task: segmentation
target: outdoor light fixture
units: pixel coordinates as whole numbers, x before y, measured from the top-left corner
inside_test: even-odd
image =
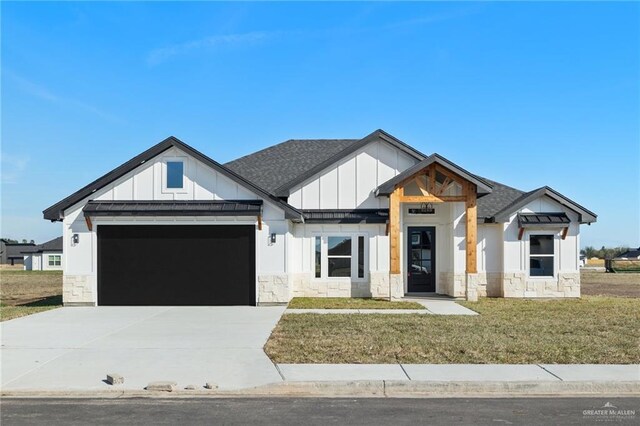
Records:
[[[269,240],[271,244],[275,244],[276,242],[276,233],[271,233],[270,236]]]
[[[435,211],[431,203],[422,203],[421,206],[420,210],[422,214],[433,214]]]
[[[77,233],[72,235],[72,244],[75,245],[79,243],[79,233],[78,235]]]

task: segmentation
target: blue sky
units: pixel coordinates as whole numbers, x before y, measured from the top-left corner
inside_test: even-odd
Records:
[[[180,3],[2,3],[2,188],[2,236],[43,241],[61,235],[61,224],[43,221],[42,210],[171,134],[222,163],[290,138],[358,138],[380,127],[426,153],[437,152],[478,174],[527,191],[547,184],[599,214],[598,223],[582,229],[582,245],[640,245],[640,59],[639,3]]]

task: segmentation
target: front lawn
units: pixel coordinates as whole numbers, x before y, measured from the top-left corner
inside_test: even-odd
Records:
[[[640,298],[640,273],[609,273],[583,270],[581,273],[581,295],[597,295],[610,296],[633,297]]]
[[[640,363],[640,300],[628,298],[596,297],[569,300],[545,300],[482,299],[477,303],[461,302],[466,306],[479,312],[479,316],[397,315],[361,315],[317,314],[283,315],[264,348],[275,363],[468,363],[474,364],[493,363],[529,364],[534,363]]]
[[[383,299],[361,298],[316,298],[298,297],[292,299],[287,308],[296,309],[425,309],[425,307],[416,302],[393,302]]]
[[[1,269],[0,274],[0,321],[8,320],[14,318],[27,315],[62,306],[62,271],[28,271],[12,269]]]

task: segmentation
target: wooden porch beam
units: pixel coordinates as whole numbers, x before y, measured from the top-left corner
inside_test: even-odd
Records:
[[[262,217],[260,213],[257,217],[258,226],[258,230],[261,231],[262,229]]]
[[[466,182],[467,189],[466,210],[466,272],[469,274],[473,274],[477,273],[477,201],[475,185]]]
[[[420,191],[423,196],[428,196],[430,195],[429,191],[425,182],[421,179],[422,175],[417,175],[413,178],[416,183]],[[404,197],[404,192],[403,195]]]
[[[463,196],[438,196],[431,195],[427,196],[400,196],[399,198],[401,202],[406,203],[427,203],[456,202],[463,202],[467,201],[467,197]]]
[[[92,222],[90,216],[85,216],[85,220],[87,227],[89,231],[92,231]]]
[[[518,240],[522,240],[522,239],[524,232],[525,229],[521,227],[522,228],[519,228],[518,236]]]
[[[448,188],[448,187],[452,182],[452,180],[448,177],[446,177],[440,188],[436,193],[437,194],[434,194],[439,196],[443,194]]]
[[[568,233],[569,228],[568,227],[564,227],[562,231],[561,238],[563,240],[565,240]]]
[[[400,199],[399,188],[396,188],[390,195],[389,201],[390,203],[389,213],[390,257],[390,274],[400,274],[400,203],[401,205]]]

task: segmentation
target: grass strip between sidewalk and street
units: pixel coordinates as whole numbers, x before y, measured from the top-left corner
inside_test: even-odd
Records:
[[[621,364],[640,363],[640,300],[632,298],[591,296],[580,299],[562,300],[525,300],[484,298],[477,302],[460,302],[465,306],[481,314],[477,316],[402,315],[376,315],[304,314],[283,316],[265,346],[266,352],[275,363],[466,363],[475,364],[494,363],[533,364],[537,363],[596,364]]]

